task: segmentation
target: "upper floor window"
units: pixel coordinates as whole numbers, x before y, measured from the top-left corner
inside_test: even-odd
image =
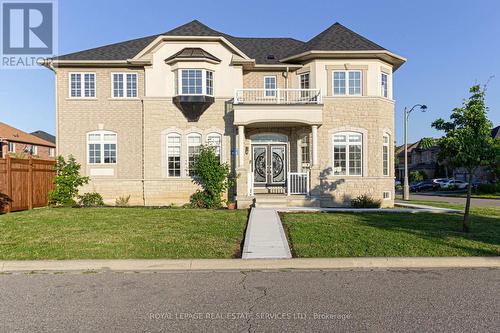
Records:
[[[382,96],[387,98],[388,96],[388,75],[384,73],[382,73],[381,76],[381,94]]]
[[[277,81],[277,77],[275,76],[265,76],[264,78],[264,82],[265,96],[268,97],[276,97]]]
[[[341,133],[336,133],[333,137],[333,167],[334,175],[361,176],[362,174],[362,143],[363,137],[361,133],[351,132],[343,132]]]
[[[195,175],[194,170],[193,171],[195,161],[199,154],[201,145],[202,143],[202,138],[200,134],[192,133],[187,136],[188,160],[188,174],[189,176],[193,176]]]
[[[49,157],[55,157],[55,149],[53,148],[49,148],[48,151]]]
[[[115,164],[117,160],[116,161],[117,141],[117,134],[113,132],[107,131],[95,131],[87,134],[87,146],[88,164]]]
[[[137,73],[112,73],[112,82],[113,98],[133,98],[137,97]]]
[[[70,97],[73,98],[83,98],[81,97],[91,98],[95,97],[95,73],[70,73]]]
[[[181,177],[181,135],[176,133],[172,133],[167,136],[167,173],[169,177]]]
[[[15,153],[16,148],[15,147],[15,143],[13,142],[9,142],[8,145],[8,152],[11,153]]]
[[[38,146],[34,145],[29,145],[27,148],[29,154],[32,155],[38,155]]]
[[[389,176],[389,150],[390,138],[388,134],[384,134],[383,139],[383,175],[385,176]]]
[[[333,95],[352,95],[356,96],[361,95],[362,91],[361,84],[361,71],[333,71]]]
[[[310,74],[308,73],[304,73],[299,76],[300,85],[300,89],[310,89]]]
[[[215,153],[218,157],[219,158],[219,162],[221,162],[221,155],[222,141],[222,137],[220,134],[216,133],[209,133],[207,137],[207,144],[210,146],[214,147]]]
[[[180,72],[179,92],[180,95],[206,95],[213,96],[214,92],[214,74],[212,71],[201,69],[181,69]]]

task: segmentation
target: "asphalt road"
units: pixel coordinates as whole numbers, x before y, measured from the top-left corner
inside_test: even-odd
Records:
[[[47,274],[22,274],[0,275],[0,328],[1,332],[23,331],[50,332],[135,332],[139,331],[230,332],[376,331],[437,332],[500,332],[500,270],[487,269],[443,270],[361,271],[285,271],[263,272],[189,272],[121,273],[114,272]]]

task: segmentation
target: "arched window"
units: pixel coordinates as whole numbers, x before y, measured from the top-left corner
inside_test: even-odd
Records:
[[[222,140],[222,136],[218,133],[209,133],[207,137],[207,144],[210,146],[214,147],[216,155],[219,157],[219,162],[221,162],[221,156]]]
[[[387,133],[383,135],[383,174],[384,176],[388,176],[390,175],[389,166],[390,152],[389,154],[390,141],[390,137]]]
[[[176,133],[172,133],[167,135],[167,175],[170,177],[181,177],[181,135]]]
[[[333,137],[333,169],[334,175],[361,176],[363,168],[362,164],[363,162],[363,136],[361,133],[353,132],[342,132],[338,133],[335,133]]]
[[[87,133],[87,148],[88,164],[113,164],[117,163],[117,159],[116,155],[117,151],[117,134],[113,132],[109,131],[96,131]]]
[[[188,175],[190,176],[194,176],[194,171],[193,169],[194,163],[198,155],[199,155],[200,149],[202,142],[202,138],[200,134],[194,133],[192,133],[187,136],[187,145],[188,151],[187,149],[188,159]]]

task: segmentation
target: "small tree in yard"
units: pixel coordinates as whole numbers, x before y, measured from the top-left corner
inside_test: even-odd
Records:
[[[55,187],[54,190],[49,193],[49,204],[57,206],[69,206],[75,204],[78,193],[78,188],[83,185],[88,183],[89,177],[80,176],[80,171],[81,165],[77,163],[74,157],[70,155],[67,162],[63,156],[58,156],[56,162],[55,168],[56,174],[54,182]]]
[[[214,147],[208,146],[201,146],[199,154],[194,162],[193,169],[195,176],[193,180],[195,183],[202,187],[203,191],[197,191],[191,198],[191,204],[196,207],[205,208],[220,208],[223,202],[222,197],[223,192],[227,190],[234,185],[234,177],[231,177],[230,172],[230,166],[226,163],[220,163],[220,160],[215,151]]]
[[[485,105],[485,88],[482,88],[478,85],[474,85],[470,90],[471,96],[463,102],[463,106],[455,108],[450,117],[450,121],[439,119],[433,122],[432,126],[438,130],[444,131],[447,134],[439,140],[439,145],[440,151],[438,156],[439,160],[446,160],[451,165],[455,167],[462,167],[468,171],[468,181],[467,196],[464,216],[463,221],[463,232],[470,232],[469,215],[473,176],[478,167],[492,163],[499,152],[498,148],[491,136],[492,123],[487,118],[487,108]]]

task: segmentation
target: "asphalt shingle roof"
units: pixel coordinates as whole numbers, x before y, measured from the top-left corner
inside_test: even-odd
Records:
[[[221,60],[201,48],[185,48],[164,60],[167,61],[174,59],[194,59],[192,58],[201,59],[209,59],[218,62]]]
[[[216,31],[198,21],[195,20],[164,33],[95,48],[56,57],[57,60],[124,60],[132,58],[136,55],[155,39],[160,36],[223,36],[249,57],[253,59],[259,64],[278,64],[282,58],[312,50],[327,51],[350,50],[385,50],[383,48],[338,23],[334,24],[307,42],[291,38],[261,38],[237,37]]]

